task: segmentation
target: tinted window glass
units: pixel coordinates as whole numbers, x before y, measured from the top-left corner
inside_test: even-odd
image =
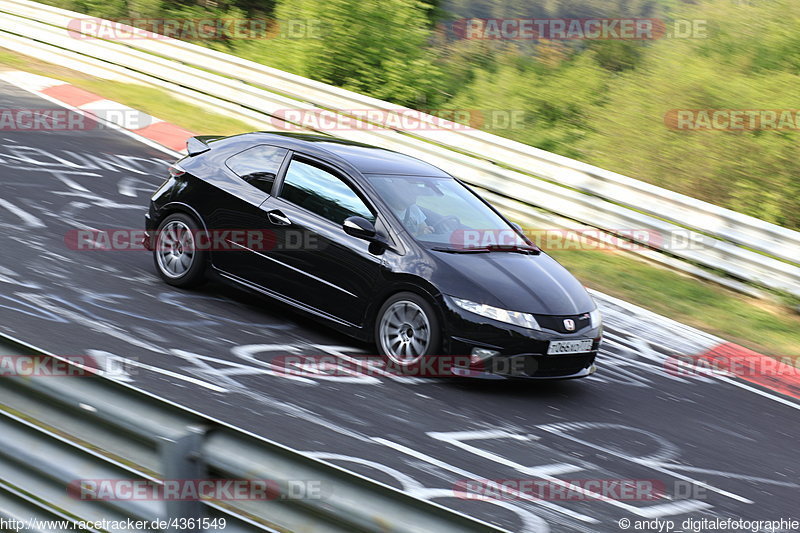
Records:
[[[487,244],[522,245],[526,244],[518,235],[516,230],[482,202],[471,190],[452,178],[401,176],[397,175],[387,176],[368,175],[370,181],[409,233],[421,241],[439,245],[474,247]]]
[[[294,159],[290,164],[285,177],[280,197],[317,214],[337,224],[341,224],[347,218],[351,216],[361,216],[374,222],[375,218],[359,196],[348,185],[335,175],[314,165]]]
[[[229,158],[226,163],[231,170],[244,180],[263,191],[269,194],[277,174],[287,153],[287,149],[265,145],[259,145],[246,150]]]

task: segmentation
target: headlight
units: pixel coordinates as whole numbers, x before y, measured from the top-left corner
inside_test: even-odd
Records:
[[[590,320],[592,328],[598,328],[602,326],[602,316],[598,307],[596,309],[590,312]]]
[[[541,330],[533,314],[507,310],[458,298],[450,297],[456,305],[465,310],[488,318],[534,330]]]

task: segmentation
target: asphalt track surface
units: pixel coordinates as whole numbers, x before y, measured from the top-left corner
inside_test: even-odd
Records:
[[[169,156],[113,129],[72,132],[0,132],[0,329],[58,355],[89,355],[123,364],[108,366],[108,375],[320,458],[516,532],[621,532],[619,521],[661,520],[661,531],[678,531],[686,518],[799,519],[798,401],[734,379],[669,373],[663,363],[669,356],[704,352],[719,340],[612,300],[600,299],[606,318],[606,339],[596,376],[576,381],[507,383],[397,377],[376,372],[346,376],[286,376],[269,363],[285,354],[350,356],[357,359],[375,352],[372,346],[356,343],[279,305],[214,282],[194,292],[171,288],[156,277],[150,254],[142,251],[78,251],[65,245],[65,234],[76,229],[142,229],[144,210],[151,192],[162,182]],[[562,480],[651,480],[668,494],[655,501],[581,499],[577,494],[532,501],[507,492],[501,499],[466,500],[453,494],[456,483],[469,479],[532,479]],[[0,108],[53,108],[52,104],[3,82],[0,86]]]

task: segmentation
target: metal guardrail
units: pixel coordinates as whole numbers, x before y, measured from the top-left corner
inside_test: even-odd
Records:
[[[506,531],[433,503],[416,499],[396,489],[313,458],[126,385],[99,376],[60,377],[53,376],[3,377],[0,383],[0,518],[20,520],[124,521],[128,518],[149,521],[176,518],[226,518],[226,533],[241,533],[259,531],[343,533],[368,532],[382,533],[479,532]],[[319,484],[321,498],[220,501],[162,501],[148,500],[92,501],[68,495],[67,486],[76,480],[82,479],[147,480],[157,484],[167,480],[272,480],[281,488],[295,480],[312,480]],[[0,356],[32,355],[41,358],[43,367],[56,360],[74,366],[73,361],[48,354],[12,338],[0,335]],[[201,531],[199,527],[181,531]]]
[[[740,289],[742,285],[735,280],[800,296],[800,233],[623,176],[478,130],[434,128],[402,131],[388,127],[394,113],[404,113],[405,108],[281,71],[257,63],[178,40],[166,38],[116,41],[74,37],[77,26],[69,21],[87,16],[25,0],[4,0],[0,5],[0,45],[43,59],[79,65],[156,85],[260,124],[280,128],[285,110],[383,110],[370,125],[351,117],[361,128],[325,132],[336,136],[395,149],[426,160],[506,200],[529,206],[528,215],[540,220],[534,213],[542,209],[576,225],[602,229],[605,233],[636,241],[644,247],[640,254],[682,270]],[[630,230],[645,230],[667,241],[677,235],[688,245],[674,246],[630,235]],[[416,118],[442,123],[441,119],[416,113]]]

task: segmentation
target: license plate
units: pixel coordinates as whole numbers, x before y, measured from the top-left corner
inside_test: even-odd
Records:
[[[549,355],[555,355],[579,353],[590,351],[592,346],[592,339],[581,339],[579,340],[571,340],[551,341],[548,348],[547,353]]]

